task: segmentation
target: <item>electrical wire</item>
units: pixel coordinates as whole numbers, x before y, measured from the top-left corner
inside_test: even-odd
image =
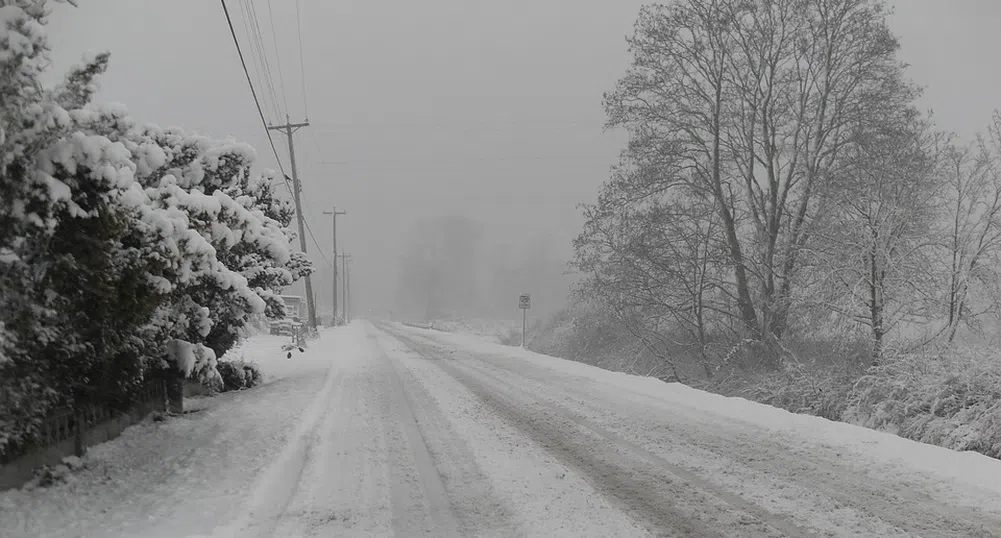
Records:
[[[300,0],[296,0],[296,11],[297,29],[299,49],[302,92],[304,107],[304,114],[306,119],[308,120],[309,114],[304,65],[303,43],[302,36]]]
[[[295,194],[286,174],[275,145],[256,91],[243,53],[236,34],[228,8],[226,4],[225,0],[220,0],[234,44],[236,48],[249,86],[264,129],[267,136],[278,166],[289,192],[294,196]],[[303,218],[302,222],[319,253],[326,263],[329,259],[319,244],[307,220]]]
[[[285,107],[286,114],[289,114],[289,109],[287,97],[287,93],[285,89],[284,80],[281,67],[280,55],[277,43],[277,35],[275,27],[274,17],[272,7],[272,0],[268,0],[268,8],[272,33],[272,41],[275,51],[276,56],[275,60],[279,75],[279,81],[281,89],[281,94]]]
[[[306,220],[303,220],[305,226],[313,242],[324,261],[329,263],[329,260],[325,254],[320,246]]]
[[[281,173],[286,185],[294,196],[293,188],[286,175],[271,134],[250,75],[242,50],[238,41],[229,11],[227,6],[225,0],[220,0],[236,48],[261,120]],[[306,219],[302,220],[319,252],[326,262],[328,259],[316,239]]]
[[[275,157],[278,166],[283,177],[285,177],[284,169],[280,159],[264,114],[250,75],[243,53],[236,35],[228,9],[225,0],[220,0],[225,14],[230,31],[251,91],[259,115]],[[288,182],[286,177],[286,183]]]
[[[253,22],[255,42],[267,76],[268,86],[270,89],[276,113],[276,118],[281,118],[283,115],[278,102],[278,93],[275,88],[272,71],[270,65],[263,38],[263,33],[260,26],[260,19],[256,11],[256,5],[253,0],[245,0]]]
[[[240,4],[242,9],[240,10],[245,32],[248,39],[251,45],[249,51],[256,80],[262,88],[268,88],[264,83],[266,75],[263,68],[259,55],[255,54],[255,44],[253,28],[249,21],[249,9],[246,4],[248,0],[241,0]],[[267,101],[267,93],[265,90],[262,94],[262,98],[264,98],[265,104],[263,108],[268,108],[269,104]],[[271,106],[274,104],[272,99]]]

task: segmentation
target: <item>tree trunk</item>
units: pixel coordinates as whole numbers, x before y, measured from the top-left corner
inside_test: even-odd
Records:
[[[876,367],[880,363],[883,347],[883,342],[885,334],[884,323],[884,310],[882,288],[882,278],[878,264],[878,249],[876,240],[879,236],[874,230],[873,235],[873,243],[869,252],[870,272],[870,321],[872,329],[872,350],[871,365]]]
[[[728,247],[734,268],[734,274],[737,286],[738,304],[742,321],[746,328],[754,338],[761,338],[761,332],[753,302],[751,298],[743,253],[736,232],[735,220],[722,187],[721,153],[721,132],[722,82],[716,84],[715,104],[716,108],[713,113],[712,182],[713,193],[719,204]]]

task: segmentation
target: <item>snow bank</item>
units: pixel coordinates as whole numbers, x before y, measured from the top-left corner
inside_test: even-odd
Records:
[[[512,330],[518,330],[520,336],[521,324],[521,320],[497,320],[472,319],[468,320],[434,320],[433,325],[435,329],[452,333],[463,333],[489,337],[496,339],[498,335],[506,333]]]
[[[0,491],[0,536],[7,538],[55,537],[174,538],[203,535],[246,512],[249,492],[264,492],[285,478],[274,462],[288,463],[288,454],[299,454],[304,441],[303,432],[315,426],[317,412],[329,399],[328,379],[336,369],[331,360],[337,354],[356,351],[357,336],[323,333],[304,353],[295,352],[290,360],[280,349],[290,338],[258,334],[242,342],[236,352],[263,365],[269,380],[288,379],[282,383],[272,383],[247,391],[236,391],[201,400],[198,411],[161,422],[147,420],[126,429],[119,438],[92,447],[82,461],[66,460],[67,467],[83,467],[66,480],[47,488]],[[271,466],[270,482],[260,484],[258,478]]]
[[[643,377],[605,370],[581,363],[551,357],[526,350],[493,343],[473,335],[433,333],[429,331],[407,328],[413,332],[423,334],[474,352],[521,359],[552,371],[583,378],[661,400],[674,406],[690,408],[745,422],[762,430],[800,440],[806,445],[817,443],[823,446],[842,449],[851,453],[844,456],[862,464],[880,464],[913,469],[947,482],[959,482],[1001,494],[1001,461],[973,452],[959,452],[902,438],[888,433],[808,415],[797,414],[737,397],[727,397],[698,390],[679,383],[667,383],[655,378]]]

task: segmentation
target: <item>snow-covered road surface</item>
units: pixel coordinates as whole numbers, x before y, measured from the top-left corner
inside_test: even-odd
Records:
[[[958,453],[867,430],[696,391],[683,386],[614,373],[468,337],[391,325],[360,322],[328,332],[304,354],[268,364],[280,378],[261,388],[206,400],[206,410],[160,424],[144,424],[93,451],[91,466],[72,483],[45,490],[0,494],[0,536],[210,536],[214,538],[326,536],[630,536],[760,537],[841,536],[1001,537],[1001,462],[974,454]]]

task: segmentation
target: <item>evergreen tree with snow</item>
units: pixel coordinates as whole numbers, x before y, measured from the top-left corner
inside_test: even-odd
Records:
[[[252,176],[254,150],[246,145],[136,124],[122,108],[93,105],[97,79],[109,65],[107,53],[89,58],[53,88],[40,82],[49,62],[45,25],[48,3],[0,0],[0,454],[33,438],[42,419],[56,407],[95,404],[127,407],[145,378],[157,369],[206,380],[217,379],[216,359],[231,348],[257,316],[282,316],[285,308],[276,294],[313,268],[307,259],[289,249],[291,209],[287,201],[277,197],[270,174]]]

